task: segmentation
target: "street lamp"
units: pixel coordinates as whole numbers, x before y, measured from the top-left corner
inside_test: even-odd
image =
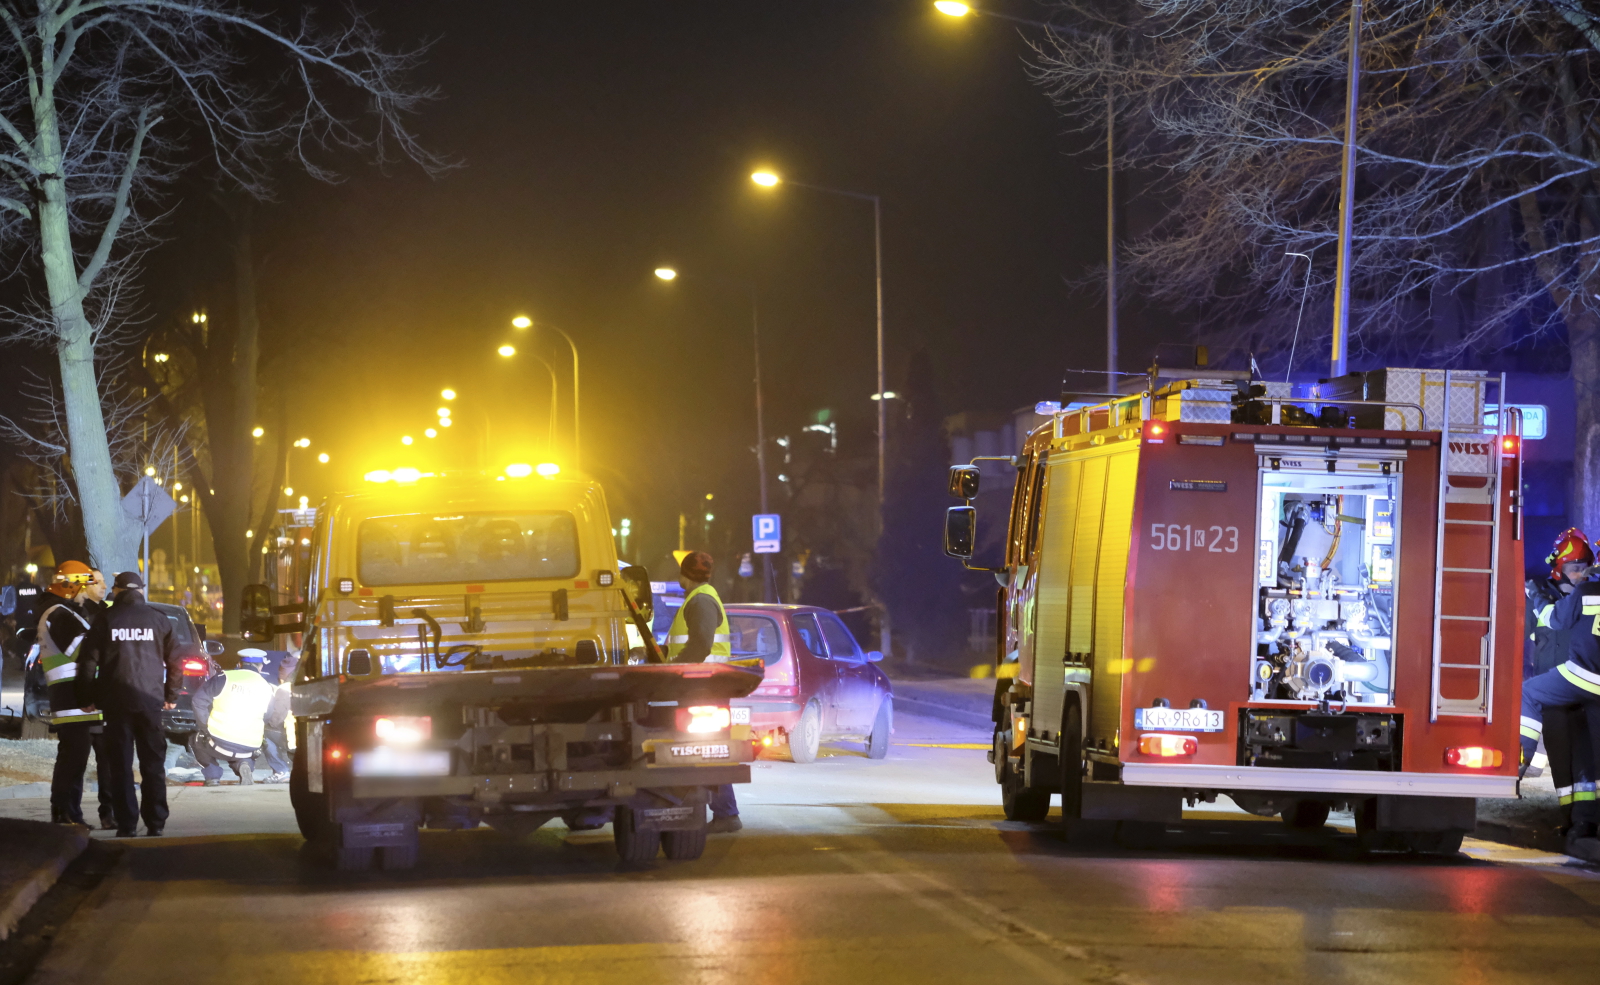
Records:
[[[877,395],[886,392],[881,249],[881,201],[879,196],[782,179],[774,171],[760,170],[751,174],[751,180],[759,186],[771,188],[783,183],[838,196],[871,202],[873,207],[876,310]],[[881,522],[886,480],[886,448],[887,406],[884,400],[878,400],[878,503]]]
[[[574,468],[581,468],[580,388],[579,356],[574,340],[566,331],[547,322],[540,323],[540,327],[553,330],[561,335],[572,351],[573,399],[573,442],[572,455]],[[534,321],[530,316],[520,315],[511,319],[514,328],[525,329],[533,327]]]
[[[507,344],[499,347],[497,351],[500,356],[508,358],[514,356],[516,353],[516,348],[508,344]]]
[[[532,358],[545,368],[549,376],[551,388],[551,401],[547,437],[547,444],[554,450],[557,427],[559,402],[558,397],[559,385],[557,375],[552,365],[540,356],[533,355]],[[449,408],[439,407],[440,424],[446,427],[450,426]],[[509,357],[516,354],[514,347],[507,345],[501,347],[499,351],[502,356]],[[528,327],[516,323],[525,321],[531,326],[531,320],[521,317],[512,320],[516,327]],[[452,390],[445,390],[446,400],[454,399],[456,393]]]
[[[447,388],[441,391],[441,398],[447,401],[455,400],[457,395],[453,389]]]

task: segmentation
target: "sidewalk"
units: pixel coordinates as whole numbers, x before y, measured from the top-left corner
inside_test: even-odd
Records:
[[[1473,836],[1487,841],[1557,853],[1562,851],[1563,841],[1558,831],[1563,815],[1550,778],[1546,776],[1523,781],[1521,799],[1483,799],[1478,802],[1478,824]],[[894,679],[892,685],[897,709],[988,730],[992,727],[991,712],[994,683],[993,679],[932,678],[928,679]]]

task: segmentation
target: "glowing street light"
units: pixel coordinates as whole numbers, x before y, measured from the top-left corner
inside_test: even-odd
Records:
[[[659,267],[654,270],[654,275],[661,280],[666,281],[671,281],[677,278],[678,275],[676,270],[670,267]]]
[[[411,435],[405,435],[400,438],[402,445],[408,446],[412,445],[414,440]]]
[[[308,438],[301,438],[294,443],[295,447],[304,448],[308,448],[312,441]]]
[[[442,418],[447,418],[451,416],[451,410],[447,407],[441,407],[436,410],[436,415]]]
[[[147,466],[144,472],[146,476],[150,476],[152,477],[156,475],[156,469],[152,466]]]
[[[284,487],[284,495],[287,497],[294,497],[294,489],[291,487]]]
[[[441,398],[447,401],[456,399],[457,394],[453,389],[447,388],[440,392]]]
[[[169,361],[170,357],[169,353],[159,352],[152,355],[152,360],[157,363],[165,363]]]
[[[325,452],[318,455],[318,461],[322,464],[326,464],[330,461],[330,457],[328,453]]]
[[[264,427],[256,426],[251,433],[254,438],[260,438],[264,436]]]
[[[780,183],[780,179],[778,175],[773,172],[764,170],[753,172],[750,180],[759,185],[765,187],[775,187]]]
[[[516,350],[514,346],[507,344],[499,347],[497,351],[500,356],[508,358],[513,356],[516,354]]]
[[[428,428],[424,430],[425,437],[432,439],[431,438],[437,437],[438,431],[434,428]]]
[[[949,0],[936,0],[934,6],[937,11],[950,17],[962,17],[971,12],[971,8],[966,4]]]
[[[533,323],[531,317],[524,315],[520,315],[512,318],[512,323],[515,328],[522,329],[526,329],[531,327]]]
[[[448,418],[443,418],[439,420],[439,425],[442,427],[448,427],[452,426],[452,419]]]

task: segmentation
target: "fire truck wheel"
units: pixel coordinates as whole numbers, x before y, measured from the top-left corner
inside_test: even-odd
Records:
[[[1452,855],[1459,853],[1464,837],[1464,832],[1456,831],[1444,832],[1408,832],[1402,836],[1407,848],[1412,852],[1425,854]]]
[[[879,706],[871,733],[868,738],[866,752],[868,759],[882,759],[886,757],[889,749],[892,726],[892,697],[885,696]]]
[[[691,830],[676,830],[661,832],[662,848],[667,858],[676,861],[690,861],[700,858],[707,844],[707,829],[705,824]]]
[[[1298,800],[1281,812],[1282,821],[1291,828],[1299,830],[1318,830],[1324,827],[1332,806],[1325,802]]]
[[[648,862],[655,859],[661,847],[661,831],[654,829],[639,829],[636,825],[636,817],[629,806],[617,806],[613,820],[614,842],[617,852],[624,862]]]
[[[1002,804],[1006,820],[1035,823],[1043,821],[1047,817],[1050,804],[1050,794],[1048,790],[1025,786],[1023,775],[1006,765],[1001,781]]]
[[[798,764],[810,764],[817,758],[820,746],[821,719],[820,706],[814,701],[809,703],[789,735],[789,748],[792,761]]]
[[[1061,749],[1059,759],[1061,771],[1060,782],[1062,817],[1064,821],[1079,819],[1081,813],[1084,767],[1082,748],[1082,734],[1081,711],[1076,701],[1069,698],[1059,734]]]

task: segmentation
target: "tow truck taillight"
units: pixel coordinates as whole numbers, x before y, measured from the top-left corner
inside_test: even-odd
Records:
[[[185,675],[194,675],[203,674],[207,668],[203,661],[196,659],[185,659],[182,663],[182,668]]]
[[[731,724],[731,710],[725,706],[693,706],[686,708],[680,708],[677,712],[677,729],[691,733],[707,733],[718,732],[728,729]]]
[[[379,741],[393,745],[414,745],[431,738],[431,716],[390,716],[377,718],[374,724],[374,734]]]
[[[1198,751],[1198,740],[1191,736],[1164,734],[1144,734],[1139,737],[1138,749],[1141,754],[1162,757],[1178,757],[1195,755]]]
[[[1477,769],[1499,768],[1503,762],[1503,755],[1500,750],[1491,748],[1471,746],[1467,747],[1450,747],[1445,750],[1445,765]]]

